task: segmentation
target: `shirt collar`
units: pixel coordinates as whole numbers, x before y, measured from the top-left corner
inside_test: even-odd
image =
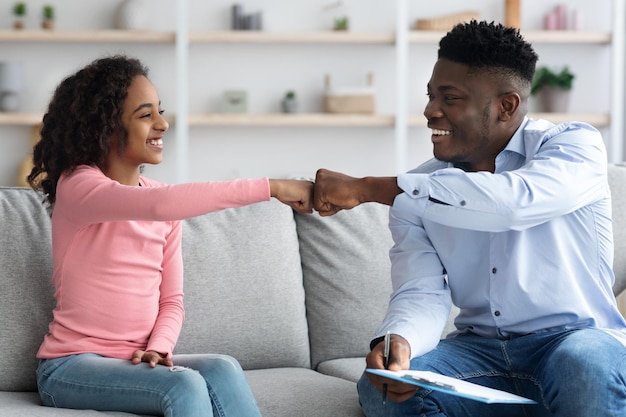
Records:
[[[526,156],[526,149],[524,141],[524,130],[530,119],[525,115],[524,119],[514,134],[511,139],[501,153],[506,152],[513,152],[518,154],[525,158]]]

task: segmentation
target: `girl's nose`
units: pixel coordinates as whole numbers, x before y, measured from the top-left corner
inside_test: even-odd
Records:
[[[155,125],[155,129],[160,130],[164,132],[168,130],[169,128],[169,124],[162,114],[159,113]]]

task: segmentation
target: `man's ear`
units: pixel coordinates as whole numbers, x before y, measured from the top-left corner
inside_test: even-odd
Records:
[[[500,121],[507,121],[512,118],[519,108],[521,103],[521,99],[520,95],[516,92],[507,93],[500,97],[499,109],[498,116]]]

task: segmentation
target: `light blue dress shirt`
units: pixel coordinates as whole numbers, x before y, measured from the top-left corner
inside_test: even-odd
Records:
[[[390,229],[395,243],[390,253],[393,291],[387,314],[377,333],[381,336],[388,330],[409,340],[412,358],[433,350],[439,340],[453,302],[461,311],[455,322],[458,332],[470,331],[484,337],[505,338],[541,331],[591,326],[606,329],[626,344],[626,323],[618,310],[613,293],[613,248],[610,192],[607,179],[607,157],[603,140],[597,129],[582,123],[552,124],[546,121],[526,118],[497,159],[495,172],[465,172],[441,161],[431,160],[412,171],[398,176],[397,183],[404,192],[397,196],[390,210]]]

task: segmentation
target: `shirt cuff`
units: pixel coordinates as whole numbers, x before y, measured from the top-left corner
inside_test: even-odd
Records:
[[[430,195],[429,188],[429,174],[424,174],[408,173],[398,175],[397,180],[397,185],[412,199],[426,198]]]

